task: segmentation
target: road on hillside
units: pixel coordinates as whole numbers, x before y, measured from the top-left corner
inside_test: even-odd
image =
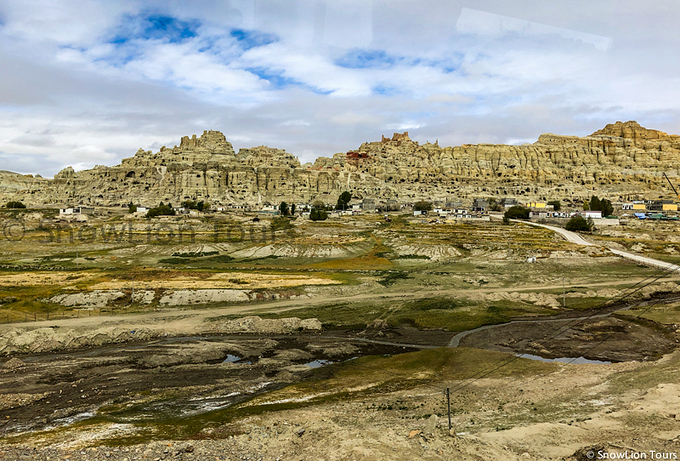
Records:
[[[569,231],[565,229],[560,227],[520,220],[511,220],[514,222],[518,222],[528,224],[533,226],[542,227],[553,231],[563,236],[569,242],[585,246],[596,246],[592,243],[587,241],[577,233]]]
[[[608,247],[607,247],[611,252],[619,256],[647,265],[660,268],[672,272],[676,272],[680,271],[680,266],[675,264],[644,256]],[[581,235],[556,226],[536,223],[527,221],[512,220],[516,222],[520,222],[534,226],[541,227],[551,230],[561,235],[569,242],[585,246],[596,246],[596,245],[584,239]]]

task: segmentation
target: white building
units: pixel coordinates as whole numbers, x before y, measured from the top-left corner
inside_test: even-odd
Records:
[[[587,211],[583,211],[581,214],[583,218],[601,219],[602,217],[602,211],[588,210]]]
[[[75,207],[71,208],[60,208],[59,213],[61,215],[73,215],[77,214],[92,215],[94,214],[94,208],[92,207]]]

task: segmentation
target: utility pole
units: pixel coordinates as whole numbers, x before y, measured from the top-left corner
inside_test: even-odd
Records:
[[[565,281],[564,276],[562,280],[563,282],[563,308],[566,308],[566,302],[565,285]]]
[[[131,302],[130,304],[131,306],[134,301],[134,274],[132,277],[132,285],[131,298]]]
[[[451,417],[450,398],[450,390],[447,386],[446,393],[447,399],[448,419],[448,423],[449,431],[450,431],[452,427],[451,421]]]

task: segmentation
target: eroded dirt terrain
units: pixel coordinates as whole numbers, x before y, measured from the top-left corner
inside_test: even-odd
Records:
[[[614,317],[589,319],[569,319],[545,321],[519,322],[498,326],[469,334],[460,341],[460,347],[476,347],[525,354],[533,354],[552,359],[565,357],[572,358],[583,357],[590,360],[607,361],[640,361],[655,360],[675,349],[680,341],[680,336],[673,328],[642,320],[637,322]]]
[[[272,246],[253,242],[168,245],[151,241],[138,246],[101,244],[68,248],[23,242],[7,249],[0,302],[6,323],[0,326],[0,459],[365,459],[369,460],[458,459],[583,459],[588,449],[677,451],[680,408],[677,301],[658,308],[654,292],[674,292],[678,276],[660,278],[659,271],[621,260],[604,247],[580,248],[545,230],[518,225],[450,223],[440,224],[400,216],[387,223],[376,216],[344,221],[294,223],[291,240]],[[98,296],[102,290],[120,291],[121,297],[99,308],[51,302],[58,297]],[[548,358],[580,356],[614,364],[567,364],[517,358],[521,352]],[[253,296],[228,302],[202,296],[200,289],[251,290]],[[186,293],[172,309],[148,293],[163,289]],[[447,429],[445,389],[450,388],[453,431]],[[660,241],[651,254],[671,247],[663,240],[647,237],[644,242]],[[472,330],[453,347],[447,347],[458,332]],[[598,307],[614,299],[627,300],[604,309]],[[620,241],[643,235],[615,235]]]
[[[0,369],[0,392],[1,430],[4,435],[52,428],[90,418],[104,405],[116,405],[123,409],[133,408],[142,421],[145,413],[153,413],[155,418],[198,414],[225,407],[263,392],[304,379],[313,370],[329,363],[346,361],[364,355],[402,353],[415,348],[349,340],[338,336],[296,334],[292,335],[251,336],[247,335],[200,337],[173,337],[146,343],[135,343],[62,353],[33,355],[18,355],[6,362],[6,366]]]

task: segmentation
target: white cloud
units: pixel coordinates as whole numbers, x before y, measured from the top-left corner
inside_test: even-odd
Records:
[[[55,42],[59,44],[79,43],[84,44],[93,43],[102,31],[114,25],[119,15],[131,9],[133,2],[123,1],[95,1],[87,0],[75,2],[67,0],[24,0],[4,2],[3,10],[5,23],[5,34],[34,42]]]
[[[679,28],[680,3],[651,0],[643,4],[630,0],[575,3],[544,2],[539,9],[530,1],[504,2],[492,0],[476,3],[474,11],[463,1],[425,0],[421,2],[297,0],[281,2],[257,2],[250,0],[187,2],[108,0],[73,2],[62,0],[5,0],[0,6],[0,62],[3,68],[0,99],[0,168],[50,175],[70,163],[85,168],[98,164],[114,164],[143,147],[178,144],[180,137],[212,129],[222,130],[237,148],[265,144],[299,154],[302,161],[356,148],[361,142],[380,139],[381,134],[407,130],[418,141],[439,139],[441,145],[475,142],[525,142],[545,132],[585,135],[614,120],[637,119],[641,124],[680,134],[680,113],[675,104],[680,96]],[[120,44],[110,43],[127,20],[142,20],[151,12],[192,26],[186,37],[143,36],[140,26]],[[258,46],[229,34],[234,27],[273,38]],[[337,64],[352,53],[368,61],[356,66]]]
[[[349,112],[345,112],[332,115],[329,119],[332,123],[339,125],[349,125],[353,126],[359,124],[375,124],[381,122],[381,118],[377,116],[371,114],[365,113],[360,113],[352,111],[347,111]]]

